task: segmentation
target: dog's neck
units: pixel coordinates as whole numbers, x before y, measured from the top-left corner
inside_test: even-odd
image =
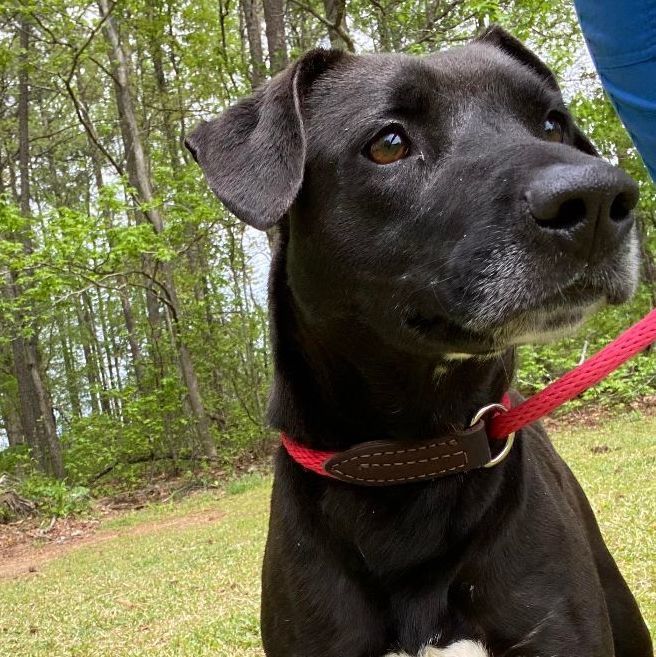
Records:
[[[283,233],[273,261],[270,280],[272,335],[275,362],[274,381],[267,417],[272,426],[317,449],[344,449],[358,442],[379,439],[412,440],[432,437],[454,426],[465,427],[478,409],[490,403],[500,401],[510,382],[514,367],[513,351],[494,359],[450,360],[447,356],[419,357],[392,350],[368,330],[344,318],[313,323],[303,316],[287,281],[286,240]]]

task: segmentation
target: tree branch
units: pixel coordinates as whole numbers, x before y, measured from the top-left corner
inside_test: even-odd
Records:
[[[343,29],[339,23],[335,24],[317,12],[310,6],[298,0],[289,0],[301,9],[311,14],[315,18],[328,27],[336,32],[344,42],[349,52],[355,52],[355,47],[351,38]]]

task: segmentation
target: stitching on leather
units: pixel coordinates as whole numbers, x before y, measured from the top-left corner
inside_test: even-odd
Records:
[[[355,481],[374,483],[385,483],[405,481],[409,481],[431,477],[466,468],[468,464],[468,456],[466,452],[462,451],[431,458],[430,460],[437,460],[450,458],[457,455],[464,455],[464,463],[456,466],[444,468],[438,471],[411,476],[392,478],[371,478],[357,477],[344,472],[334,466],[330,469],[339,475]],[[369,466],[386,466],[397,465],[401,466],[416,463],[416,461],[391,464],[369,464]],[[357,456],[347,460],[350,461],[362,457]],[[451,444],[456,443],[456,441],[447,441]],[[429,459],[427,459],[419,462],[425,462]],[[406,452],[411,450],[402,450]],[[348,462],[344,460],[342,463]]]
[[[343,472],[333,467],[333,471],[350,480],[374,483],[384,483],[406,481],[410,481],[425,478],[463,469],[467,466],[467,461],[465,463],[433,472],[413,476],[394,478],[386,478],[380,479],[357,477]]]
[[[386,451],[363,454],[356,455],[347,459],[343,459],[336,462],[336,464],[343,464],[351,461],[379,456],[391,456],[405,453],[423,451],[431,448],[448,445],[458,445],[458,442],[454,438],[447,441],[432,443],[427,445],[414,448],[408,448],[390,451]]]
[[[460,455],[465,454],[464,450],[447,454],[424,459],[419,459],[411,461],[405,461],[389,463],[368,463],[367,466],[372,468],[377,467],[387,467],[400,466],[413,465],[419,463],[427,463],[429,462]],[[347,461],[340,461],[340,464]]]

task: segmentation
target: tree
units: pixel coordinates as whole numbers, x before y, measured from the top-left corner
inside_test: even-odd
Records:
[[[64,476],[63,461],[50,394],[43,372],[38,339],[38,327],[23,313],[18,311],[18,332],[12,341],[14,373],[18,384],[21,426],[27,443],[36,455],[43,470],[60,478]],[[23,14],[20,19],[19,30],[21,51],[18,78],[18,130],[19,148],[20,212],[24,222],[15,237],[22,244],[24,254],[30,255],[33,249],[29,223],[31,215],[30,203],[29,142],[29,54],[31,25],[27,17]],[[18,271],[12,268],[8,274],[7,294],[10,300],[17,300],[22,293],[23,282]]]
[[[534,47],[565,82],[568,98],[578,121],[605,156],[620,162],[642,185],[640,214],[645,282],[632,305],[608,311],[587,325],[582,334],[556,346],[526,350],[518,384],[528,392],[579,360],[583,345],[592,350],[655,304],[654,273],[656,194],[628,137],[605,98],[588,63],[571,2],[538,0],[374,0],[171,0],[116,2],[109,0],[26,0],[5,4],[0,33],[0,389],[0,469],[6,456],[29,449],[35,468],[82,483],[141,461],[174,471],[208,458],[229,458],[265,437],[264,412],[270,365],[264,291],[267,248],[215,200],[182,141],[196,121],[216,114],[275,74],[308,48],[329,46],[356,52],[395,51],[419,55],[463,43],[492,21],[500,22]],[[619,376],[598,390],[606,398],[654,392],[653,358],[633,361],[630,384]]]
[[[160,210],[156,207],[152,185],[149,174],[149,167],[143,146],[134,108],[129,72],[128,57],[124,45],[121,41],[114,17],[110,15],[110,8],[108,0],[99,0],[98,4],[104,24],[103,30],[109,45],[109,57],[112,65],[115,94],[126,158],[128,178],[131,186],[136,190],[138,202],[141,210],[157,235],[163,234],[164,229],[164,219]],[[198,434],[204,453],[208,458],[215,459],[217,454],[203,402],[194,365],[186,343],[182,326],[181,308],[171,266],[166,260],[154,262],[162,271],[162,281],[154,281],[159,289],[156,294],[158,300],[164,303],[173,327],[173,335],[177,349],[181,373],[186,387],[190,405],[197,423]],[[159,56],[156,61],[162,66]]]

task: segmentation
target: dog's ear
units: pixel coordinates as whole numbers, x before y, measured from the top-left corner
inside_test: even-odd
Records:
[[[303,179],[306,147],[302,112],[303,98],[313,81],[344,55],[341,51],[319,49],[310,52],[253,93],[232,106],[216,119],[199,124],[184,142],[204,172],[210,187],[228,209],[245,222],[261,230],[267,230],[280,220],[289,209],[297,195]]]
[[[521,42],[498,25],[492,25],[478,36],[477,40],[497,47],[513,58],[532,69],[540,77],[553,89],[559,90],[558,84],[554,75],[547,65]]]

